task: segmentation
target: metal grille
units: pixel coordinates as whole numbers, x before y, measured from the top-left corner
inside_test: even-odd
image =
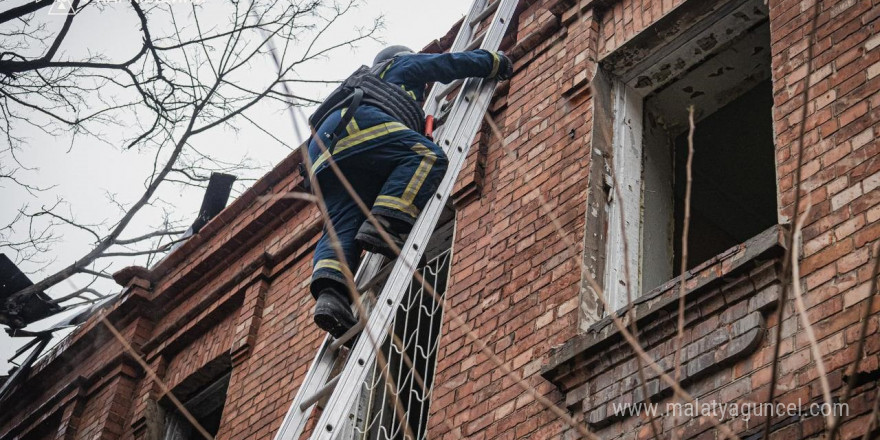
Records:
[[[381,349],[387,361],[384,372],[380,370],[380,364],[375,361],[361,391],[361,397],[358,401],[358,420],[355,424],[352,437],[359,439],[408,439],[419,440],[427,438],[427,425],[442,322],[442,312],[452,250],[447,249],[418,269],[427,284],[432,286],[438,300],[418,282],[413,280],[392,321],[393,334],[388,335]]]

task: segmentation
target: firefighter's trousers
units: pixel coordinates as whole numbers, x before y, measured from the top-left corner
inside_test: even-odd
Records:
[[[441,148],[419,133],[407,130],[407,135],[356,153],[336,162],[353,189],[373,214],[395,219],[411,226],[438,187],[445,173],[448,161]],[[314,255],[311,293],[316,296],[325,287],[337,283],[334,287],[345,290],[345,280],[342,269],[343,265],[347,266],[351,274],[355,273],[362,250],[355,240],[356,232],[367,218],[331,168],[327,167],[317,174],[317,182],[320,186],[332,225],[338,238],[344,261],[340,260],[332,244],[333,237],[328,230],[330,225],[324,225],[324,233],[317,245]]]

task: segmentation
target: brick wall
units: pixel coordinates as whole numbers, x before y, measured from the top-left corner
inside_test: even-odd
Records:
[[[805,127],[802,186],[807,195],[812,207],[803,232],[801,268],[808,317],[814,327],[833,395],[842,393],[845,370],[855,358],[859,321],[865,311],[878,235],[877,214],[880,193],[877,189],[880,168],[876,139],[880,83],[872,69],[879,61],[877,19],[880,8],[876,2],[821,1],[810,75],[806,66],[807,32],[814,2],[769,1],[772,52],[773,108],[781,223],[789,223],[794,207],[794,183],[804,86],[810,80]],[[717,365],[713,374],[684,387],[699,398],[742,403],[766,401],[776,332],[783,332],[776,401],[802,403],[802,409],[821,399],[821,390],[803,324],[797,320],[791,300],[783,305],[785,313],[781,327],[775,313],[765,314],[765,336],[755,352],[729,366]],[[610,344],[614,337],[602,338],[588,333],[562,346],[551,363],[545,376],[565,389],[568,407],[601,432],[601,438],[650,438],[653,434],[644,418],[607,418],[601,402],[633,402],[642,398],[639,390],[635,396],[604,390],[600,367],[615,371],[615,380],[639,383],[631,367],[622,369],[626,346],[612,352],[612,359],[597,363],[584,341],[592,338]],[[611,4],[602,20],[598,53],[608,55],[666,12],[685,2],[622,2]],[[870,382],[857,387],[850,403],[850,416],[840,430],[845,439],[864,435],[876,390]],[[782,438],[807,438],[818,435],[824,428],[822,417],[808,417],[803,420],[775,420],[775,436]],[[876,373],[878,345],[875,303],[870,316],[865,358],[859,371]],[[684,437],[714,438],[717,434],[706,419],[685,418],[682,423]],[[753,417],[750,423],[739,420],[727,423],[739,435],[754,434],[763,424],[763,417]],[[686,333],[685,345],[700,337],[711,317],[695,320],[694,334]],[[655,359],[663,359],[664,341],[642,341]],[[672,417],[661,418],[661,432],[668,437],[674,425]],[[662,404],[674,400],[660,391],[654,399]],[[730,345],[721,338],[717,349],[726,350]],[[669,372],[670,363],[661,362]]]
[[[549,2],[538,2],[520,13],[517,41],[527,41],[532,34],[543,33],[544,38],[515,63],[516,71],[503,105],[495,105],[493,115],[504,134],[504,140],[493,135],[483,136],[487,147],[484,183],[479,198],[457,207],[454,253],[446,313],[461,316],[471,328],[462,328],[447,317],[441,342],[430,432],[438,438],[554,438],[562,432],[563,424],[506,376],[476,345],[472,338],[479,338],[520,377],[539,392],[557,402],[561,395],[537,374],[550,348],[571,338],[577,331],[581,274],[579,264],[584,234],[586,193],[590,150],[584,146],[590,135],[590,104],[583,91],[576,88],[575,56],[590,49],[586,35],[572,35],[572,42],[564,37],[559,15],[549,12]],[[550,219],[555,219],[564,232],[558,232]],[[589,28],[589,19],[585,19],[577,25]]]
[[[484,126],[455,189],[456,225],[453,259],[430,420],[431,438],[574,438],[577,432],[517,385],[517,377],[604,438],[647,438],[652,435],[645,419],[602,415],[609,402],[641,398],[630,349],[620,339],[585,280],[604,271],[604,178],[610,134],[607,104],[588,87],[597,71],[597,63],[660,19],[693,0],[615,0],[593,1],[522,1],[514,33],[505,43],[515,60],[516,75],[496,98],[489,112],[503,133],[500,137]],[[321,225],[317,211],[299,199],[271,197],[298,188],[297,153],[286,159],[159,266],[128,281],[124,298],[105,315],[160,377],[181,393],[221,366],[232,371],[218,439],[265,439],[275,433],[323,335],[311,322],[312,300],[307,290],[311,253]],[[859,320],[866,305],[874,246],[880,234],[880,165],[875,137],[880,129],[880,38],[876,31],[880,5],[871,0],[822,1],[810,75],[805,66],[811,1],[769,0],[775,135],[781,223],[792,217],[802,90],[810,80],[805,128],[803,183],[813,205],[804,230],[802,269],[807,304],[835,395],[841,391],[844,370],[854,357]],[[774,229],[772,245],[746,244],[694,270],[688,277],[688,351],[685,388],[696,395],[735,401],[766,399],[775,334],[782,331],[778,396],[783,401],[815,402],[820,396],[813,357],[791,302],[776,304],[784,241],[782,229]],[[14,399],[24,403],[0,414],[0,438],[155,438],[161,428],[162,391],[96,318],[84,325],[36,367]],[[655,338],[644,342],[651,356],[666,360],[671,352],[670,320],[678,294],[674,280],[638,304],[638,319],[655,322]],[[863,433],[876,390],[869,384],[857,387],[843,432],[848,438]],[[800,423],[779,423],[777,436],[787,438],[797,430],[806,438],[822,430],[822,418],[809,418]],[[876,318],[872,317],[862,372],[875,372],[879,347]],[[714,437],[707,419],[681,419],[686,437]],[[654,375],[649,377],[648,392],[658,402],[670,401],[669,392]],[[507,376],[472,339],[481,341],[514,372]],[[754,430],[757,420],[728,424],[740,434]],[[675,419],[665,417],[661,427],[668,437]],[[58,426],[48,434],[36,428],[43,422]],[[775,315],[780,306],[785,312],[781,326]],[[734,353],[730,358],[710,356],[714,352]]]
[[[880,201],[880,163],[876,160],[879,146],[874,140],[880,130],[880,81],[872,71],[877,69],[880,53],[877,49],[880,6],[875,2],[843,1],[821,2],[810,74],[806,70],[807,39],[812,3],[779,1],[771,3],[770,12],[773,55],[774,109],[781,215],[783,219],[791,218],[794,207],[794,170],[798,161],[796,143],[800,131],[803,88],[809,83],[803,157],[803,186],[813,206],[804,230],[804,248],[801,268],[808,291],[805,297],[833,389],[839,394],[843,372],[854,357],[858,323],[865,307],[870,285],[871,263],[877,258],[875,246],[880,233],[876,219]],[[789,317],[782,327],[797,328],[784,338],[781,383],[789,384],[812,399],[818,398],[819,388],[815,368],[802,327]],[[843,436],[854,436],[864,432],[868,417],[865,412],[877,391],[861,387],[853,400],[852,413],[862,413],[841,427]],[[863,372],[877,370],[877,342],[873,315]],[[812,420],[802,428],[805,437],[822,428],[821,420]]]

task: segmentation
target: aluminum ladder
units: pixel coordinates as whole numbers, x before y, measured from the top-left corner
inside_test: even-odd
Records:
[[[329,395],[329,399],[311,435],[311,439],[334,439],[339,437],[358,397],[358,392],[376,358],[370,335],[381,345],[387,336],[386,331],[412,279],[414,271],[430,239],[465,160],[472,141],[480,128],[498,81],[479,78],[470,78],[445,85],[437,83],[431,90],[424,107],[426,114],[439,116],[446,121],[437,131],[436,143],[444,149],[449,160],[448,169],[434,197],[428,203],[415,224],[395,263],[382,268],[386,259],[378,254],[368,253],[355,275],[355,282],[361,292],[374,287],[390,266],[390,272],[380,295],[365,324],[363,319],[350,331],[337,340],[327,334],[317,353],[274,440],[299,440],[316,403]],[[517,6],[518,0],[475,0],[458,33],[449,52],[456,52],[480,48],[493,51],[498,49]],[[361,336],[349,352],[344,369],[339,375],[330,378],[342,346],[362,330],[369,333]],[[489,16],[493,17],[484,31],[479,32],[480,25]],[[456,89],[460,89],[450,104],[449,97]]]

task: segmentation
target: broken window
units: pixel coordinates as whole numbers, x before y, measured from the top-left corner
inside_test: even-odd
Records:
[[[194,386],[186,381],[180,386],[175,389],[175,395],[185,393],[189,396],[181,399],[185,408],[206,431],[214,438],[219,431],[223,409],[225,405],[231,372],[227,372],[218,378],[211,380],[199,387],[198,391],[186,393],[185,389]],[[167,401],[163,406],[165,407],[165,426],[163,440],[200,440],[205,438],[187,419],[181,412]],[[196,373],[192,378],[199,378],[200,374]],[[177,389],[183,387],[183,391]]]
[[[729,1],[680,34],[687,40],[675,39],[649,52],[644,62],[621,68],[621,54],[612,54],[602,64],[613,106],[613,171],[611,200],[609,204],[606,293],[613,311],[626,305],[628,288],[633,299],[680,274],[688,149],[688,106],[695,106],[695,131],[687,262],[689,269],[764,231],[777,223],[777,199],[771,113],[773,102],[770,72],[769,27],[763,2],[755,0]]]
[[[51,416],[43,420],[32,430],[28,432],[23,436],[17,438],[24,440],[48,440],[58,438],[59,431],[62,424],[62,411],[59,410],[54,412]]]

